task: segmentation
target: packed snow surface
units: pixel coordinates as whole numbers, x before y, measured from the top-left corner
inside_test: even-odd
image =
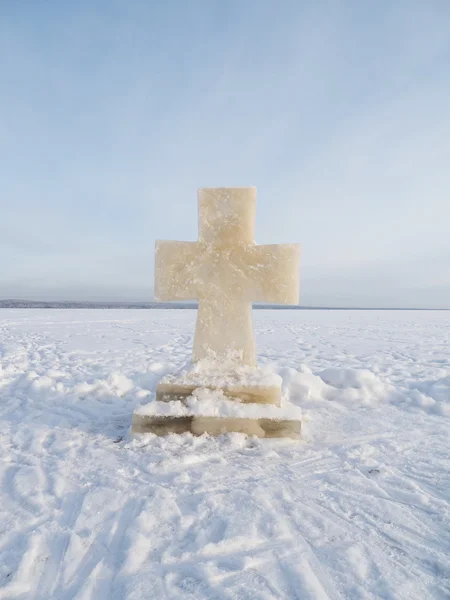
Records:
[[[303,441],[249,439],[240,434],[196,438],[188,434],[159,438],[150,434],[131,441],[128,432],[133,410],[150,401],[158,379],[180,368],[189,359],[196,311],[68,310],[1,310],[0,318],[0,598],[29,600],[260,599],[450,599],[450,312],[301,311],[258,311],[254,313],[259,363],[283,379],[284,394],[302,410],[305,424]]]

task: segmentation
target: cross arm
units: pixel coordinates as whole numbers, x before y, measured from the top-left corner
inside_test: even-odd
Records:
[[[155,299],[161,301],[191,300],[197,298],[196,281],[196,261],[198,253],[198,242],[185,242],[157,240],[155,251]]]
[[[250,277],[252,281],[252,301],[279,304],[299,304],[299,276],[300,244],[277,244],[275,245],[255,245],[250,248]]]

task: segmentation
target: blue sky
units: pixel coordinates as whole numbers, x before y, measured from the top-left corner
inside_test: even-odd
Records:
[[[0,1],[0,297],[74,299],[151,300],[155,238],[193,240],[197,234],[196,193],[199,187],[256,185],[258,189],[257,243],[301,242],[301,303],[307,305],[413,306],[450,307],[450,2],[442,1],[315,2],[262,0],[76,1]]]

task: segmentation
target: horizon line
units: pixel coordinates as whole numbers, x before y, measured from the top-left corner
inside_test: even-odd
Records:
[[[198,301],[185,301],[161,302],[154,300],[137,301],[87,300],[34,300],[11,298],[0,299],[0,308],[73,308],[112,308],[135,309],[139,308],[148,309],[194,309],[198,308]],[[370,310],[397,311],[401,310],[408,311],[450,311],[450,308],[442,307],[438,308],[422,307],[408,307],[374,306],[366,307],[356,306],[296,305],[286,305],[266,303],[255,303],[251,306],[258,310],[264,309],[283,310]],[[32,306],[15,306],[15,305],[27,304]],[[11,306],[3,306],[3,304],[8,304]]]

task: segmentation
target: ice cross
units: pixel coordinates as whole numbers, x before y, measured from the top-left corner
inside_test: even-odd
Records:
[[[254,241],[254,228],[256,205],[256,188],[203,188],[198,191],[199,240],[195,242],[157,241],[155,259],[155,296],[157,300],[164,301],[198,300],[198,312],[192,360],[196,362],[210,356],[221,359],[233,356],[241,363],[255,367],[256,360],[251,311],[253,302],[265,302],[277,304],[297,304],[299,297],[299,263],[300,247],[296,244],[270,245],[256,245]]]

